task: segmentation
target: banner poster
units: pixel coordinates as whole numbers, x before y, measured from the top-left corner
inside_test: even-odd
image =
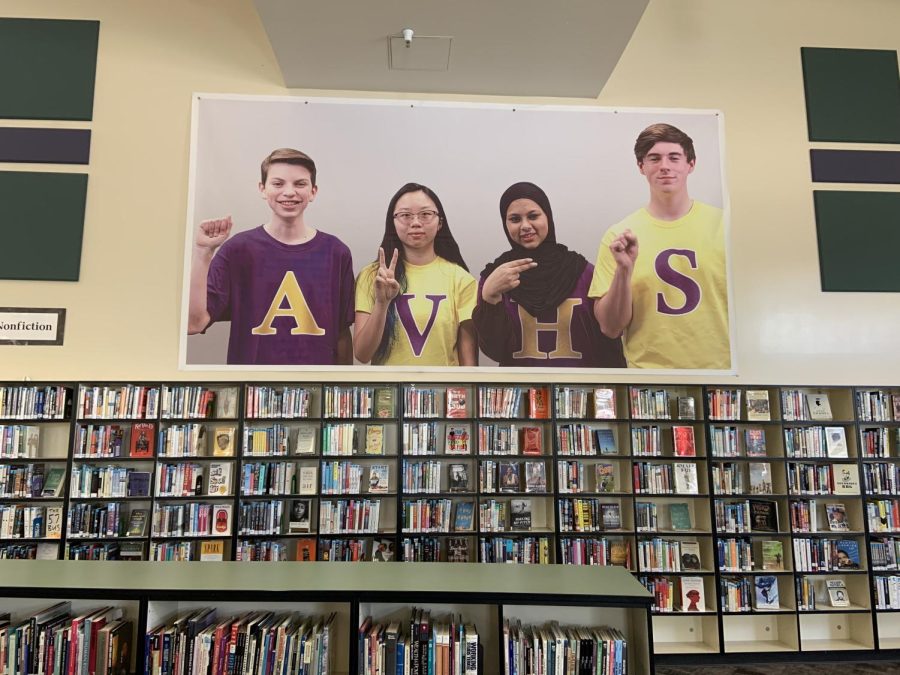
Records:
[[[185,239],[180,368],[323,370],[509,371],[619,372],[626,367],[652,373],[735,374],[733,305],[729,280],[729,217],[724,165],[722,114],[707,110],[640,109],[380,100],[252,97],[200,94],[194,98],[189,198]]]

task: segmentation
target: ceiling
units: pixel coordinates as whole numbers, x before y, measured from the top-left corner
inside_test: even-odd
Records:
[[[285,87],[339,90],[596,98],[616,65],[650,0],[344,0],[329,2],[305,0],[254,0],[282,71]],[[404,28],[411,28],[415,34],[408,48],[401,36]],[[392,59],[390,36],[396,36]]]

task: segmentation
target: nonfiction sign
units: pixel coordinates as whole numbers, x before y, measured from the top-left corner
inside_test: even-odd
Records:
[[[54,345],[58,346],[63,344],[66,310],[62,308],[0,308],[0,344],[7,345]]]

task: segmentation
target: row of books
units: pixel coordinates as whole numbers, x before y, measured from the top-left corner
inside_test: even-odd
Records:
[[[582,673],[590,673],[600,675],[625,675],[629,674],[628,646],[624,635],[618,629],[606,627],[561,626],[556,620],[543,626],[525,625],[514,619],[505,619],[503,629],[504,675],[523,675],[527,673],[553,673],[557,675],[578,675]]]
[[[60,538],[61,534],[59,527],[62,507],[36,505],[14,504],[7,505],[0,505],[0,539],[22,539]],[[51,513],[55,515],[56,528],[51,525]]]
[[[720,581],[720,607],[723,612],[741,612],[775,610],[781,609],[778,584],[778,577],[771,575],[757,575],[752,578],[746,577],[723,577]]]
[[[36,426],[26,425],[0,425],[0,458],[34,458],[38,456],[40,428]]]
[[[595,498],[587,498],[583,499],[559,499],[557,506],[561,532],[592,532],[618,530],[622,528],[621,514],[619,504],[609,503],[604,503]]]
[[[346,461],[334,461],[322,463],[321,495],[359,494],[364,492],[373,493],[386,493],[389,488],[390,467],[386,464],[374,464],[366,467]],[[363,480],[364,468],[366,472],[365,490],[363,490]]]
[[[617,446],[614,431],[608,428],[595,428],[583,423],[560,424],[557,428],[557,441],[559,454],[567,456],[578,455],[587,456],[617,454]]]
[[[339,386],[325,386],[323,390],[323,416],[327,418],[392,418],[396,415],[393,389],[388,387],[356,386],[347,387]]]
[[[637,541],[637,555],[638,567],[641,571],[654,572],[677,572],[701,569],[700,549],[698,541],[667,540],[659,537]]]
[[[65,467],[40,464],[14,465],[0,464],[0,498],[20,499],[24,498],[57,497],[61,496],[65,477]]]
[[[45,420],[64,419],[68,411],[68,406],[70,399],[70,390],[62,386],[0,386],[0,418],[24,420],[40,419]]]
[[[439,390],[431,388],[424,388],[410,387],[404,391],[404,412],[407,417],[437,417],[443,414],[446,418],[464,418],[468,416],[467,397],[467,390],[463,387],[447,387],[444,391],[444,405],[442,410],[441,401],[442,397]]]
[[[799,495],[848,494],[859,495],[859,474],[857,464],[820,464],[787,462],[786,469],[789,493]]]
[[[632,467],[633,479],[633,486],[635,494],[699,494],[697,467],[694,463],[677,462],[670,464],[659,464],[648,462],[635,462]]]
[[[151,473],[120,466],[77,465],[72,468],[71,477],[70,496],[76,498],[112,498],[135,497],[149,497]],[[190,494],[194,494],[194,485],[191,484]],[[165,472],[156,475],[163,476]]]
[[[590,416],[596,419],[617,419],[615,389],[602,387],[590,390],[565,387],[561,387],[556,389],[556,410],[558,418],[586,418]],[[591,414],[589,416],[589,403],[593,404]]]
[[[549,537],[541,536],[528,536],[526,537],[495,537],[489,538],[483,537],[479,539],[479,559],[485,563],[545,564],[551,564],[551,541]]]
[[[127,384],[115,387],[106,386],[80,387],[77,400],[76,417],[83,419],[140,419],[155,418],[158,414],[160,399],[158,387]]]
[[[514,462],[486,460],[479,464],[479,486],[482,493],[513,492],[547,493],[546,465],[541,461]]]
[[[717,533],[727,533],[778,532],[778,514],[776,502],[767,500],[748,500],[729,502],[717,499],[714,504],[715,522]]]
[[[812,427],[787,428],[784,431],[786,457],[807,458],[848,458],[848,450],[844,427],[836,426],[810,426]]]
[[[327,673],[333,666],[333,632],[336,615],[304,616],[296,612],[286,613],[261,610],[219,618],[217,609],[208,607],[180,613],[147,631],[144,638],[145,650],[144,674],[163,675],[167,673],[208,673],[212,675],[224,675],[232,673],[284,673],[292,675],[309,675]]]
[[[842,570],[861,570],[860,560],[859,543],[854,539],[800,538],[793,538],[794,570],[800,572],[824,572]]]
[[[864,483],[866,494],[887,494],[896,495],[900,494],[900,467],[894,463],[877,462],[872,463],[867,463],[863,465],[863,471]]]
[[[290,386],[285,386],[279,389],[271,386],[248,385],[245,400],[245,415],[250,418],[284,418],[289,419],[310,417],[311,390],[302,387]]]
[[[587,492],[610,493],[617,491],[616,468],[614,464],[602,462],[591,464],[576,460],[560,460],[557,464],[558,489],[560,493],[580,493]],[[593,473],[593,481],[588,481]]]
[[[246,496],[312,494],[316,493],[318,466],[301,466],[293,462],[268,461],[270,462],[250,462],[242,464],[240,484],[241,494]]]
[[[23,621],[10,621],[10,614],[0,615],[0,663],[5,673],[89,673],[93,675],[117,675],[132,672],[134,628],[132,621],[124,618],[121,608],[105,606],[74,615],[70,600],[53,605],[33,614]]]
[[[408,621],[376,622],[368,615],[360,625],[358,631],[358,662],[360,675],[396,674],[401,675],[479,675],[480,641],[475,623],[467,622],[460,616],[452,614],[439,620],[431,615],[431,610],[414,608]]]
[[[561,563],[579,565],[619,565],[628,569],[632,569],[631,549],[627,541],[620,538],[561,537],[560,541]]]

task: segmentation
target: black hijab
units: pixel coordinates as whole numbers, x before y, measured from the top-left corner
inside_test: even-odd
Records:
[[[521,274],[519,286],[509,291],[509,295],[535,317],[545,310],[555,308],[568,297],[587,265],[587,260],[581,255],[556,242],[555,226],[549,200],[541,188],[531,182],[520,182],[509,187],[501,197],[499,206],[502,226],[511,248],[485,267],[481,274],[485,278],[501,264],[530,257],[539,265]],[[548,232],[543,242],[535,249],[524,248],[513,241],[506,228],[506,216],[509,206],[518,199],[528,199],[537,203],[547,216]]]

